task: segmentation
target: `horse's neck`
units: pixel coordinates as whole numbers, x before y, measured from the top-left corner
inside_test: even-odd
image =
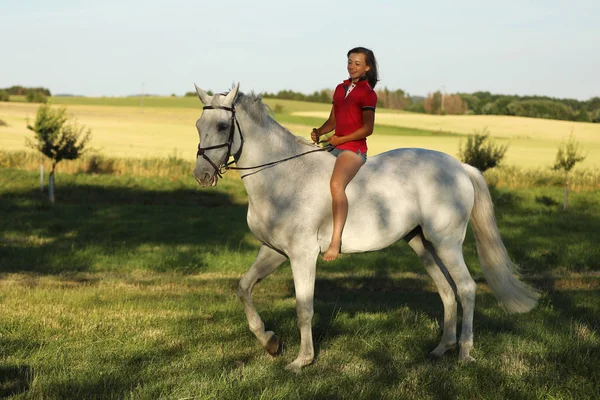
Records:
[[[289,192],[298,190],[299,181],[305,183],[301,185],[306,188],[310,185],[306,182],[317,183],[317,179],[311,175],[322,174],[323,166],[326,155],[320,153],[300,156],[291,160],[285,161],[273,166],[259,166],[266,164],[279,161],[317,149],[317,147],[299,143],[296,137],[273,120],[267,119],[265,126],[261,126],[245,114],[240,117],[240,127],[244,136],[244,142],[242,152],[236,165],[240,168],[258,167],[239,171],[251,204],[263,206],[271,201],[276,203],[283,198],[290,202]],[[289,205],[281,203],[277,207],[285,207]],[[322,184],[323,188],[327,188],[327,184]]]
[[[252,167],[284,159],[314,149],[310,146],[304,144],[298,143],[297,138],[280,125],[275,121],[265,117],[265,125],[261,126],[245,113],[240,113],[240,127],[244,140],[242,151],[241,155],[237,163],[238,167],[245,168]]]

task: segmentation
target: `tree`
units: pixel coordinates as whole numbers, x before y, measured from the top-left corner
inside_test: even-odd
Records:
[[[433,93],[430,93],[424,101],[424,105],[425,109],[428,114],[438,114],[438,115],[442,113],[442,94],[439,90]]]
[[[442,113],[446,115],[464,115],[468,108],[467,105],[459,95],[455,94],[445,94],[443,101],[443,108]]]
[[[51,202],[55,202],[54,195],[54,176],[56,167],[59,162],[63,160],[71,160],[79,158],[84,152],[91,135],[91,131],[83,126],[79,126],[77,123],[68,121],[65,108],[52,109],[49,104],[43,104],[38,108],[33,126],[28,124],[27,128],[35,133],[34,141],[27,139],[27,145],[50,159],[52,163],[52,167],[49,179],[49,198]]]
[[[38,103],[46,103],[48,98],[46,94],[44,92],[36,90],[31,90],[26,93],[26,98],[27,102]]]
[[[565,174],[565,181],[564,198],[563,209],[568,209],[568,175],[577,163],[582,162],[587,156],[582,154],[578,143],[575,139],[573,132],[570,133],[568,141],[566,143],[562,143],[558,150],[553,168],[555,171],[563,171]]]
[[[459,157],[461,161],[477,168],[482,172],[498,165],[505,156],[508,146],[507,144],[503,146],[494,144],[489,138],[489,132],[486,126],[481,132],[475,131],[474,135],[469,135],[464,149],[461,140],[459,147]]]

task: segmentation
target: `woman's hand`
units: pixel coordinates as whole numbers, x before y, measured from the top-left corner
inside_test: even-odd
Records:
[[[329,138],[329,144],[333,146],[337,146],[343,143],[344,143],[341,137],[339,137],[335,135],[333,135],[333,136]]]
[[[312,132],[311,133],[311,138],[314,143],[319,143],[320,132],[319,131],[317,128],[313,128]]]

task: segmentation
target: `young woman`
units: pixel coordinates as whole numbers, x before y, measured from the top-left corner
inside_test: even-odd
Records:
[[[316,142],[320,136],[335,130],[335,134],[328,139],[329,143],[336,148],[330,152],[337,157],[330,183],[332,197],[333,233],[330,245],[323,257],[327,261],[335,260],[340,253],[342,231],[346,221],[348,210],[348,202],[345,192],[345,188],[366,161],[367,146],[365,138],[373,133],[377,95],[373,89],[378,81],[377,62],[372,51],[362,47],[357,47],[349,51],[347,55],[348,59],[347,67],[349,78],[337,86],[333,98],[333,106],[328,119],[320,128],[313,129],[311,136],[312,140]]]

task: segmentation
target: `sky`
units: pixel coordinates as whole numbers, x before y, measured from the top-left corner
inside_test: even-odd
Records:
[[[378,86],[424,96],[439,89],[447,93],[485,91],[501,94],[537,95],[584,100],[600,95],[600,0],[590,0],[421,1],[383,0],[358,1],[214,0],[143,0],[0,0],[0,89],[14,85],[47,87],[54,94],[70,94],[92,96],[123,96],[135,94],[180,95],[194,90],[194,83],[206,90],[225,91],[238,81],[243,92],[275,92],[286,89],[306,93],[334,87],[346,78],[347,51],[357,45],[373,49],[378,62],[380,79]]]

